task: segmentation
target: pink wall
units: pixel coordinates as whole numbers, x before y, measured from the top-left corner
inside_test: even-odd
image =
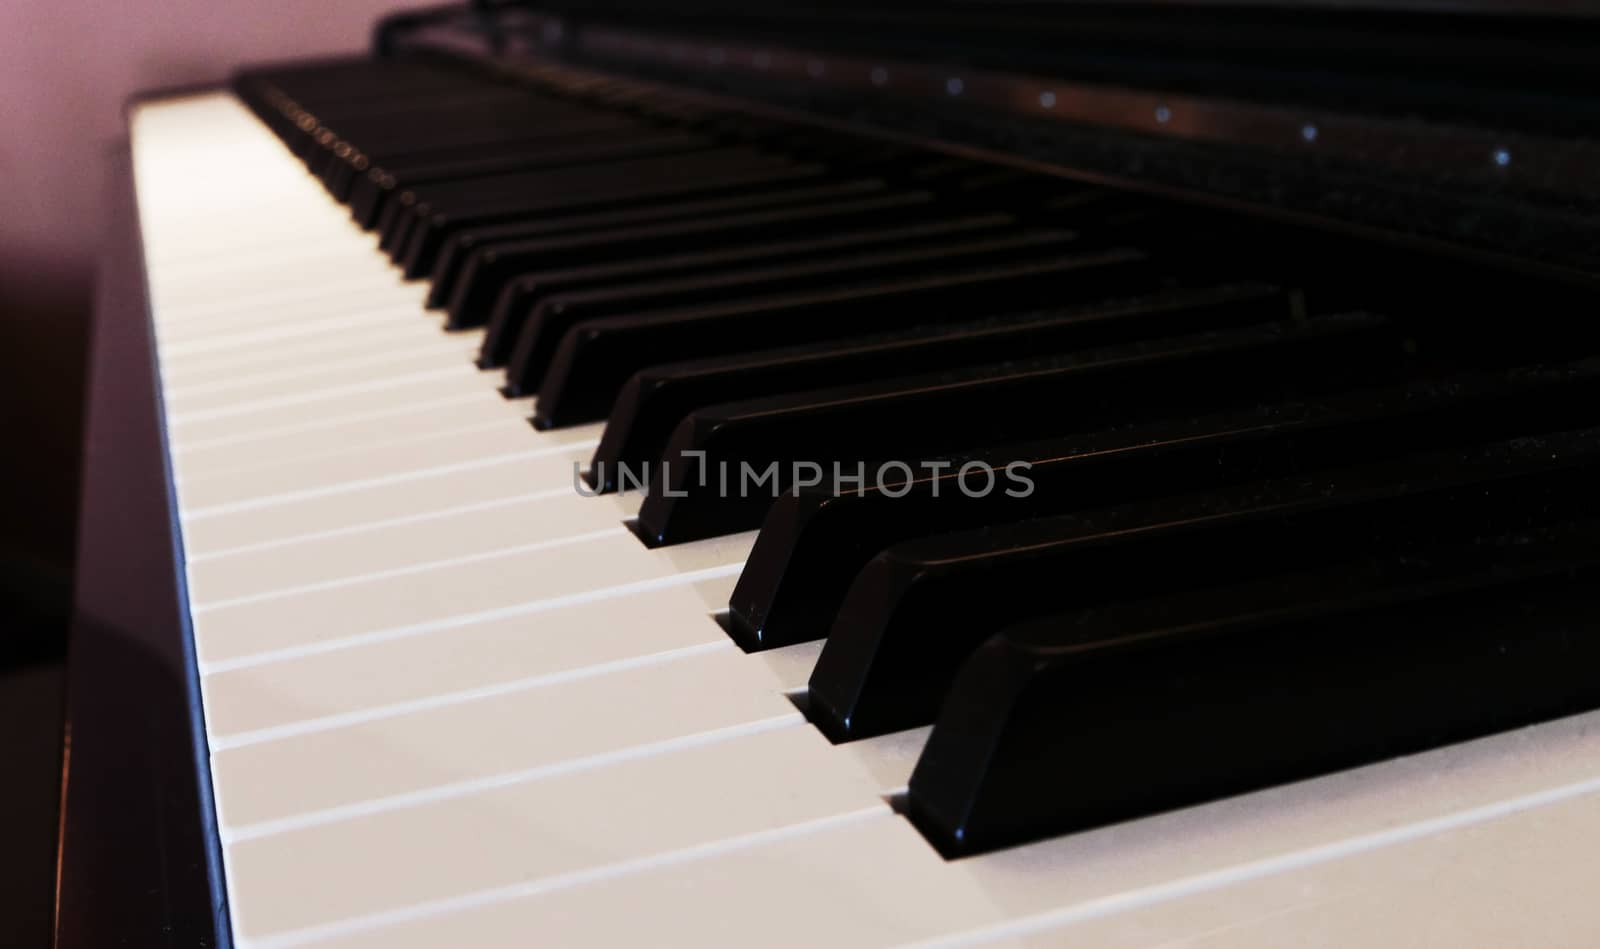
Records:
[[[381,13],[412,4],[395,0],[0,0],[0,451],[12,481],[31,485],[27,494],[13,490],[0,505],[0,566],[7,555],[39,556],[56,564],[70,558],[71,519],[74,506],[83,342],[96,248],[100,239],[105,157],[123,133],[122,103],[140,89],[223,79],[234,66],[252,61],[360,49],[366,42],[370,26]]]
[[[133,92],[151,87],[222,79],[235,66],[255,60],[357,49],[365,44],[371,24],[381,14],[407,4],[391,0],[6,0],[0,3],[0,181],[0,260],[37,255],[56,260],[84,257],[97,239],[98,189],[94,186],[106,147],[122,133],[121,103]]]

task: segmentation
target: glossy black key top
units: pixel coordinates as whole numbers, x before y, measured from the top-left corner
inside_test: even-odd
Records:
[[[692,413],[673,434],[639,513],[637,532],[650,544],[672,544],[758,527],[773,497],[808,479],[821,480],[810,464],[830,476],[835,468],[846,471],[905,471],[922,460],[1001,444],[1148,421],[1203,406],[1217,410],[1345,388],[1361,380],[1393,377],[1411,364],[1391,327],[1379,317],[1356,314],[1318,319],[1307,324],[1277,323],[1214,331],[855,386],[817,390],[712,407]],[[721,472],[775,472],[770,490],[724,492]]]
[[[566,331],[539,386],[535,425],[553,427],[601,419],[608,412],[623,384],[636,371],[653,364],[789,345],[855,333],[863,334],[923,323],[957,320],[1164,289],[1165,280],[1144,254],[1132,250],[1114,249],[1019,263],[957,270],[942,275],[876,282],[699,307],[687,307],[587,320]]]
[[[810,680],[808,715],[830,738],[849,740],[929,723],[962,661],[995,629],[1050,613],[1223,584],[1293,566],[1307,568],[1386,550],[1470,541],[1473,537],[1600,516],[1600,494],[1591,490],[1600,464],[1600,430],[1591,429],[1413,456],[1384,463],[1233,487],[1216,492],[944,535],[892,547],[876,556],[856,579],[833,623]]]
[[[609,142],[614,148],[623,141],[636,140],[642,144],[654,137],[668,136],[707,147],[703,139],[678,130],[656,129],[625,116],[587,110],[512,125],[496,118],[496,133],[492,137],[476,130],[462,135],[421,140],[388,147],[355,141],[334,152],[339,161],[326,171],[323,179],[336,200],[349,201],[357,184],[375,169],[405,179],[408,185],[431,180],[446,180],[517,170],[521,164],[518,160],[534,151],[550,149],[563,143],[598,145]],[[613,157],[628,155],[626,148]]]
[[[496,299],[512,277],[541,269],[632,259],[645,259],[679,250],[712,249],[761,239],[775,233],[789,235],[820,233],[923,213],[931,197],[924,193],[889,193],[841,201],[671,222],[535,241],[491,245],[472,254],[463,270],[447,307],[449,328],[466,328],[486,323]],[[618,312],[600,305],[599,297],[637,298],[636,310],[675,304],[653,302],[646,287],[591,290],[579,297],[565,296],[550,299],[551,306],[565,305],[570,312]],[[729,273],[689,278],[707,287],[718,280],[732,285],[744,271],[735,270]]]
[[[336,118],[322,117],[323,127],[314,135],[316,146],[304,155],[309,172],[329,187],[356,157],[406,154],[411,151],[455,145],[491,149],[502,143],[520,141],[528,128],[567,126],[575,130],[595,126],[591,112],[515,94],[494,94],[485,97],[475,95],[460,101],[443,101],[417,108]]]
[[[562,235],[588,234],[621,227],[702,220],[711,217],[859,200],[884,194],[886,189],[882,180],[870,178],[821,183],[805,179],[724,197],[676,199],[646,202],[616,210],[547,214],[534,219],[468,229],[447,238],[432,271],[427,306],[442,307],[454,293],[455,287],[473,253],[496,245],[546,239]],[[934,201],[929,193],[902,192],[897,200],[907,203],[900,213],[913,214],[913,206],[931,205]]]
[[[547,140],[554,136],[572,137],[618,127],[614,120],[609,122],[594,114],[581,111],[547,114],[541,109],[531,114],[513,109],[495,109],[476,121],[451,124],[427,117],[404,117],[405,125],[414,122],[426,128],[426,134],[420,137],[409,135],[390,140],[373,136],[341,134],[326,150],[320,161],[312,163],[311,169],[336,200],[344,200],[355,176],[374,165],[403,160],[411,155],[470,150],[481,156],[494,154],[503,149],[515,149],[536,135]]]
[[[402,236],[425,230],[425,221],[439,213],[482,218],[470,223],[487,224],[524,217],[543,209],[554,197],[572,203],[602,201],[609,193],[622,198],[642,189],[658,189],[666,182],[701,183],[724,174],[788,167],[795,163],[748,147],[711,147],[684,155],[651,156],[600,163],[584,168],[567,169],[559,173],[510,173],[465,180],[436,182],[400,193],[396,202],[397,216],[380,231],[380,246],[401,262],[409,251]]]
[[[534,173],[540,177],[509,191],[500,191],[457,202],[448,200],[429,205],[420,202],[412,211],[416,221],[403,251],[402,264],[406,277],[422,277],[431,271],[440,245],[449,234],[468,226],[565,209],[589,208],[599,210],[647,200],[692,195],[711,196],[753,190],[780,182],[816,177],[823,172],[819,166],[797,165],[761,157],[739,155],[735,149],[724,161],[679,161],[671,167],[663,167],[663,159],[641,159],[607,164],[607,174],[591,176],[587,181],[562,181],[572,170],[554,173]],[[641,168],[621,172],[616,166],[637,163]]]
[[[349,137],[373,145],[384,144],[398,136],[430,134],[434,141],[448,141],[476,129],[484,131],[488,143],[525,121],[537,121],[540,104],[521,91],[508,88],[466,88],[442,89],[429,94],[380,102],[369,99],[358,102],[318,105],[310,114],[313,124],[297,144],[297,153],[313,175],[324,167],[334,149]],[[419,127],[414,131],[401,131],[408,123]]]
[[[504,367],[534,306],[553,294],[610,285],[616,286],[668,276],[686,277],[720,272],[727,269],[773,261],[799,262],[841,254],[859,248],[913,246],[962,234],[990,234],[1015,225],[1014,219],[1004,213],[932,219],[900,226],[863,228],[794,240],[763,241],[691,253],[674,253],[561,271],[532,273],[510,281],[495,302],[477,363],[481,369]]]
[[[794,262],[769,262],[762,266],[728,268],[722,272],[546,297],[530,314],[513,352],[506,392],[514,395],[532,391],[544,381],[538,369],[551,361],[561,340],[573,326],[611,315],[658,311],[685,306],[708,306],[731,301],[754,300],[821,287],[860,284],[869,280],[885,281],[968,270],[988,264],[1015,264],[1058,255],[1077,246],[1077,238],[1071,232],[1010,229],[991,234],[965,235],[878,248],[861,248],[855,252]],[[885,219],[883,214],[821,216],[821,208],[784,230],[791,232],[830,232],[834,221],[856,226]],[[705,235],[705,245],[724,246],[732,242],[721,232]]]
[[[1591,521],[1524,532],[1226,588],[1054,617],[1001,633],[980,648],[957,676],[910,780],[906,806],[911,818],[946,855],[956,857],[1062,834],[1378,761],[1600,707],[1600,596],[1600,524]]]
[[[645,134],[631,129],[624,135],[615,132],[552,136],[511,147],[497,148],[485,154],[474,148],[461,155],[430,155],[406,161],[387,161],[380,167],[366,167],[353,177],[344,196],[350,206],[353,219],[366,228],[374,227],[385,201],[392,193],[436,182],[540,168],[552,168],[705,147],[705,142],[685,132],[665,131]]]
[[[405,240],[409,237],[410,228],[416,222],[409,212],[417,200],[414,192],[404,192],[385,202],[379,214],[375,229],[378,235],[379,250],[389,255],[392,261]]]
[[[939,473],[923,473],[914,481],[833,494],[805,492],[775,499],[730,600],[727,628],[746,650],[774,648],[825,636],[854,578],[877,553],[893,545],[938,534],[1270,478],[1481,441],[1600,424],[1600,360],[1561,367],[1467,374],[1343,394],[1308,402],[1280,403],[1217,415],[1190,416],[1149,425],[994,449],[977,456],[956,456]],[[1022,460],[1032,492],[1023,497],[963,490],[961,467],[977,461],[995,470]],[[980,467],[974,467],[968,479],[981,488]]]
[[[511,173],[458,181],[437,182],[399,193],[395,202],[396,216],[380,230],[380,248],[399,258],[407,251],[399,238],[414,220],[442,213],[478,217],[473,223],[487,224],[537,213],[558,198],[568,204],[602,203],[607,194],[625,198],[637,191],[659,189],[673,182],[698,183],[726,174],[794,167],[795,163],[750,147],[711,147],[685,155],[655,156],[619,160],[555,173]]]
[[[619,466],[641,469],[663,454],[673,430],[691,411],[717,403],[740,401],[787,392],[811,390],[1034,356],[1042,352],[1061,352],[1209,328],[1273,321],[1291,316],[1287,294],[1266,285],[1242,285],[1171,293],[1155,297],[991,319],[978,322],[918,327],[893,333],[651,367],[631,377],[617,398],[587,475],[592,486],[604,491],[615,490]]]

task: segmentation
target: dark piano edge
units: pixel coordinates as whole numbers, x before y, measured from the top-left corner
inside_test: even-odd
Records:
[[[1494,240],[1403,228],[1381,215],[1367,221],[1325,208],[1270,204],[1246,194],[1215,190],[1201,183],[1169,181],[1150,170],[1147,177],[1086,162],[1035,155],[1008,143],[993,141],[994,128],[952,120],[944,129],[911,131],[881,122],[879,113],[844,116],[824,106],[731,94],[711,78],[729,75],[728,65],[674,63],[675,74],[649,68],[665,49],[691,45],[687,38],[651,32],[634,31],[628,37],[654,47],[649,55],[601,61],[589,54],[582,39],[586,24],[574,30],[563,17],[513,2],[481,12],[465,6],[430,8],[430,16],[393,24],[373,50],[379,55],[428,58],[538,84],[542,75],[623,81],[638,88],[668,93],[688,103],[734,111],[762,118],[834,130],[1065,179],[1137,193],[1373,248],[1386,248],[1436,262],[1473,266],[1591,293],[1600,288],[1600,272],[1591,258],[1577,261],[1505,246]],[[1282,164],[1271,170],[1284,178],[1269,182],[1273,187],[1305,188],[1307,180],[1322,181],[1322,176]],[[732,49],[732,39],[692,41],[696,50]],[[1401,196],[1422,200],[1401,182],[1382,194],[1386,199]],[[1217,166],[1226,172],[1260,172],[1268,166]],[[847,85],[831,76],[811,88]],[[1119,139],[1126,143],[1141,142],[1146,129]],[[1191,162],[1199,159],[1205,146],[1185,154]],[[1376,178],[1362,183],[1378,190]],[[895,69],[905,65],[885,59]],[[919,73],[932,68],[918,63]],[[1167,144],[1187,145],[1177,138]],[[926,101],[943,100],[937,93]]]
[[[90,345],[77,572],[69,646],[57,875],[55,944],[70,949],[115,944],[212,947],[232,944],[195,653],[160,396],[130,147],[125,141],[112,154],[106,243],[102,250]],[[212,85],[165,90],[135,97],[128,104],[217,89]]]

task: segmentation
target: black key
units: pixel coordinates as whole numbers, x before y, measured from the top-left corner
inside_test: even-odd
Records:
[[[649,544],[672,544],[758,527],[774,496],[797,485],[801,464],[819,466],[818,481],[835,471],[876,473],[884,465],[912,466],[925,459],[1017,441],[1130,424],[1204,406],[1212,409],[1299,397],[1393,375],[1410,365],[1399,339],[1383,319],[1359,314],[1319,319],[1304,325],[1278,323],[1215,331],[856,386],[811,391],[708,408],[691,414],[673,434],[638,516],[637,531]],[[770,489],[724,491],[721,472],[776,472]]]
[[[1053,515],[1339,466],[1355,459],[1374,461],[1407,453],[1600,423],[1600,361],[1565,367],[1463,375],[1335,396],[1311,402],[1286,403],[997,449],[974,456],[954,456],[942,471],[882,490],[875,485],[836,495],[808,491],[775,499],[730,600],[727,628],[745,650],[772,648],[824,637],[854,578],[877,553],[893,545],[942,533]],[[972,468],[970,492],[962,490],[961,467],[975,461],[995,470],[1022,460],[1033,491],[1024,498],[997,491],[980,494],[982,466]]]
[[[1163,289],[1164,282],[1148,259],[1135,250],[1117,249],[958,271],[940,275],[877,282],[700,307],[688,307],[588,320],[573,326],[561,339],[539,388],[534,424],[547,428],[592,421],[605,417],[625,381],[635,372],[652,364],[783,346],[857,333],[866,333],[943,320],[949,321]]]
[[[1238,486],[1212,493],[950,534],[891,547],[876,556],[853,583],[832,626],[808,686],[808,715],[831,739],[849,740],[929,723],[961,663],[995,629],[1052,613],[1231,582],[1292,566],[1305,569],[1390,549],[1465,542],[1484,535],[1600,515],[1600,494],[1592,490],[1600,455],[1600,430],[1592,429],[1414,456],[1375,465]]]
[[[884,183],[877,179],[857,179],[824,183],[803,179],[730,196],[649,201],[621,209],[596,212],[554,213],[531,219],[465,230],[448,237],[435,263],[427,306],[444,307],[473,252],[496,245],[590,233],[627,226],[642,226],[653,223],[700,220],[707,217],[860,199],[884,193]],[[899,198],[909,204],[931,204],[931,195],[916,199],[907,193]]]
[[[1016,221],[1004,213],[932,219],[900,226],[853,230],[802,239],[747,243],[700,252],[659,255],[561,271],[533,273],[512,280],[496,300],[477,363],[480,368],[500,368],[507,363],[531,309],[550,295],[601,286],[617,286],[671,275],[681,277],[715,273],[734,267],[770,261],[800,262],[835,255],[855,249],[882,246],[911,246],[960,234],[994,233],[1014,225]]]
[[[629,182],[614,181],[607,185],[542,195],[523,193],[493,197],[488,204],[467,205],[462,211],[437,212],[418,204],[404,219],[394,256],[409,277],[419,277],[431,271],[444,242],[463,229],[490,223],[549,215],[607,211],[700,198],[731,197],[769,191],[784,185],[822,179],[822,167],[806,165],[756,165],[749,167],[718,170],[697,166],[681,174]]]
[[[402,108],[418,100],[447,93],[478,92],[505,84],[485,82],[483,78],[458,69],[436,67],[415,62],[405,63],[390,61],[375,63],[369,59],[318,65],[314,67],[269,68],[249,71],[242,76],[241,82],[252,80],[264,84],[289,99],[336,114],[348,114],[360,109]]]
[[[588,473],[589,484],[603,491],[616,490],[619,467],[640,469],[663,454],[673,430],[691,411],[714,404],[997,362],[1208,328],[1285,319],[1290,315],[1288,297],[1278,289],[1260,284],[1177,292],[1154,297],[964,323],[918,327],[893,333],[651,367],[632,376],[617,397]]]
[[[497,190],[459,202],[444,200],[434,206],[421,202],[412,210],[415,221],[401,258],[406,276],[414,278],[430,273],[440,245],[450,233],[469,226],[565,209],[588,208],[598,210],[677,196],[730,194],[752,191],[781,182],[817,177],[823,172],[819,166],[796,165],[730,150],[725,159],[689,161],[686,156],[640,159],[607,164],[605,173],[574,181],[576,169],[536,173],[536,179],[507,190]],[[638,165],[635,169],[621,170],[618,165]]]
[[[596,205],[603,208],[607,198],[626,198],[643,193],[680,190],[724,175],[794,168],[795,163],[753,148],[715,146],[687,154],[624,159],[556,172],[509,173],[465,180],[439,182],[400,193],[395,203],[397,215],[388,226],[380,230],[380,248],[400,258],[408,249],[398,241],[417,219],[446,213],[468,218],[467,226],[525,217],[553,207]]]
[[[614,153],[597,155],[595,160],[609,160],[634,154],[653,154],[652,150],[615,149],[615,143],[625,137],[643,144],[654,138],[676,139],[679,147],[708,147],[706,141],[681,132],[657,132],[621,115],[573,110],[561,115],[543,115],[530,121],[511,115],[495,115],[477,127],[460,128],[456,132],[391,143],[361,139],[335,144],[319,175],[336,200],[348,200],[353,183],[374,168],[406,176],[410,185],[512,172],[537,167],[515,159],[532,149],[545,148],[564,142],[576,144],[604,136],[613,142]],[[418,174],[426,169],[433,174]]]
[[[450,328],[477,326],[487,322],[495,300],[512,277],[541,269],[653,257],[679,250],[706,250],[761,239],[772,234],[807,234],[925,214],[930,196],[924,193],[890,193],[806,206],[790,206],[747,213],[668,222],[542,240],[492,245],[474,252],[463,269],[447,308]],[[598,298],[609,291],[592,290],[578,297],[550,298],[549,305],[556,306],[558,298],[568,300],[573,311],[618,312],[598,306]],[[645,289],[620,288],[608,294],[621,300],[637,294],[640,309],[673,304],[652,302]],[[740,270],[725,274],[692,278],[707,286],[717,279],[729,284],[739,278]]]
[[[554,198],[577,204],[602,201],[610,191],[624,197],[642,188],[679,180],[698,183],[725,173],[791,167],[794,163],[750,147],[712,145],[699,151],[667,157],[651,156],[611,161],[554,173],[529,172],[489,175],[472,179],[436,182],[397,194],[397,216],[380,231],[380,248],[402,258],[407,248],[398,241],[417,218],[427,218],[442,212],[483,215],[481,224],[523,217],[543,209]]]
[[[531,312],[516,345],[508,372],[507,393],[515,395],[532,391],[544,381],[540,369],[551,361],[561,340],[573,326],[607,316],[760,299],[825,287],[935,275],[1000,263],[1014,264],[1060,254],[1076,246],[1076,236],[1067,232],[1006,229],[995,234],[961,235],[938,240],[859,250],[855,253],[747,268],[729,268],[723,272],[547,297]],[[838,226],[857,226],[908,215],[883,212],[875,208],[859,213],[821,208],[801,211],[781,229],[789,233],[826,233]],[[719,230],[703,236],[701,246],[729,246],[738,235]],[[923,205],[890,210],[923,216]]]
[[[527,136],[522,128],[558,128],[570,135],[601,127],[582,114],[556,117],[531,116],[509,104],[475,116],[435,115],[424,114],[400,116],[392,120],[396,125],[418,125],[429,130],[425,138],[401,138],[395,142],[369,133],[358,133],[353,138],[330,128],[327,142],[307,159],[308,169],[336,199],[341,199],[359,165],[362,169],[391,155],[401,157],[418,149],[473,148],[484,154],[504,145],[518,143]]]
[[[1600,597],[1600,524],[1591,521],[1475,541],[1455,548],[1379,557],[1351,566],[1041,621],[1000,634],[976,652],[953,684],[910,781],[906,804],[910,817],[945,854],[954,858],[1370,763],[1600,707]]]
[[[351,205],[352,217],[364,227],[373,228],[386,200],[392,193],[436,182],[541,168],[553,168],[706,147],[703,141],[687,133],[667,131],[647,133],[630,129],[624,135],[615,132],[550,135],[515,146],[497,148],[487,153],[476,148],[404,161],[385,161],[381,167],[363,167],[366,158],[354,160],[351,167],[356,171],[342,197]]]
[[[401,154],[411,150],[449,145],[491,147],[503,142],[516,141],[522,136],[522,129],[540,126],[569,125],[574,129],[582,128],[593,113],[534,99],[523,93],[498,91],[440,98],[389,111],[380,109],[342,118],[319,114],[320,127],[311,137],[312,144],[302,156],[310,173],[324,182],[359,152],[371,155]]]
[[[415,194],[407,192],[392,196],[381,208],[375,229],[379,238],[379,249],[393,258],[398,249],[409,236],[410,229],[416,221],[410,214],[410,209],[416,202]]]
[[[495,144],[501,141],[514,141],[521,128],[577,122],[609,111],[554,99],[511,86],[490,86],[474,88],[446,89],[426,95],[380,103],[369,101],[315,107],[320,127],[315,137],[324,148],[341,141],[351,142],[372,154],[397,154],[453,144]]]
[[[513,89],[459,86],[407,97],[394,97],[389,101],[364,100],[322,104],[313,111],[300,113],[296,123],[300,132],[290,147],[314,174],[345,134],[369,140],[386,129],[408,121],[436,129],[443,136],[456,135],[463,124],[482,126],[493,121],[495,114],[514,111],[529,100],[525,92]]]

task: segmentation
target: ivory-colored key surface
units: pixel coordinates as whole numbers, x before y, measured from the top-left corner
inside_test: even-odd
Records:
[[[272,347],[258,347],[231,353],[216,353],[187,360],[176,360],[162,366],[162,379],[168,391],[217,384],[230,384],[241,379],[258,380],[269,374],[282,374],[289,377],[318,374],[348,368],[349,364],[406,357],[428,353],[459,353],[471,357],[481,344],[476,334],[442,335],[432,321],[408,322],[402,325],[386,327],[384,342],[374,345],[371,330],[361,328],[336,330],[309,340],[282,343]]]
[[[207,676],[208,727],[215,748],[297,729],[314,728],[501,689],[524,688],[676,657],[692,652],[734,649],[711,613],[725,603],[735,578],[728,574],[694,583],[645,588],[528,614],[520,614],[277,660],[243,664]]]
[[[621,530],[554,545],[545,540],[533,540],[518,547],[437,564],[425,564],[294,588],[265,590],[251,595],[197,602],[192,607],[195,632],[205,660],[237,657],[395,629],[491,615],[501,611],[527,611],[541,603],[600,589],[670,581],[679,573],[664,557],[651,556],[628,531]],[[736,569],[742,559],[735,557],[706,567]]]
[[[231,831],[247,832],[252,825],[309,818],[338,809],[358,809],[457,787],[474,787],[513,775],[535,775],[567,763],[657,745],[669,745],[712,733],[742,731],[777,722],[805,724],[760,663],[735,650],[716,650],[567,682],[507,692],[317,732],[225,749],[214,754],[220,820]],[[271,780],[281,774],[317,775],[315,781],[287,782]]]
[[[552,546],[614,532],[621,522],[616,513],[602,506],[572,504],[566,495],[548,490],[483,504],[474,508],[327,535],[215,554],[191,560],[187,566],[191,595],[203,603],[267,590],[301,588],[325,582],[432,562],[441,562],[525,546],[529,537],[543,537]]]
[[[592,445],[532,442],[514,419],[505,419],[502,426],[466,429],[425,439],[410,439],[372,447],[365,450],[323,454],[309,459],[279,460],[264,457],[248,467],[185,479],[178,484],[185,502],[200,511],[288,496],[299,496],[326,486],[352,482],[363,482],[496,459],[519,457],[527,461],[525,475],[529,489],[572,486],[575,467],[584,468],[592,452]]]
[[[472,795],[354,817],[332,825],[307,827],[236,842],[232,849],[238,884],[274,894],[238,923],[245,933],[290,930],[398,910],[417,903],[510,886],[551,885],[566,877],[693,847],[703,842],[777,831],[853,813],[888,811],[864,776],[828,766],[831,747],[815,730],[792,725],[710,742],[688,744],[668,754],[643,756],[524,781]],[[707,793],[706,776],[718,775],[714,793]]]
[[[354,453],[398,443],[452,437],[457,433],[506,423],[522,424],[528,411],[527,403],[484,405],[480,393],[471,393],[423,406],[398,405],[372,412],[349,415],[338,413],[311,423],[194,440],[173,450],[174,469],[200,476],[213,472],[236,470],[257,458],[293,461],[308,457]],[[390,424],[402,415],[407,419],[403,431],[394,431]]]
[[[169,412],[180,413],[192,407],[216,407],[262,400],[282,392],[287,385],[308,385],[327,378],[349,379],[359,374],[378,378],[446,367],[460,369],[463,356],[470,352],[470,348],[464,345],[436,351],[374,354],[361,357],[354,357],[313,368],[256,372],[252,374],[236,371],[226,380],[169,387],[167,403]]]
[[[404,472],[372,473],[370,477],[336,483],[299,494],[278,495],[187,512],[183,517],[185,550],[206,553],[331,531],[393,521],[490,501],[539,495],[571,497],[572,489],[571,459],[554,469],[564,475],[557,483],[534,484],[529,477],[530,464],[551,472],[549,460],[517,453],[498,453],[488,457]],[[605,498],[595,506],[609,519],[625,517],[630,510],[636,512],[637,500]]]

